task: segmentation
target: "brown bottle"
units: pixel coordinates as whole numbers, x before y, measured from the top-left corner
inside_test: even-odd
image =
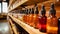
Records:
[[[27,16],[28,20],[28,24],[30,25],[31,19],[31,9],[29,9],[28,14],[28,18]]]
[[[34,9],[32,7],[30,13],[29,18],[29,22],[30,26],[33,26],[33,22],[32,24],[34,13]]]
[[[27,11],[28,9],[25,10],[25,15],[23,16],[24,20],[25,24],[26,23],[27,17]]]
[[[54,8],[54,4],[52,2],[50,12],[49,13],[50,15],[47,20],[47,33],[50,34],[57,34],[58,26],[58,21],[56,15],[56,10]]]
[[[28,9],[26,9],[24,13],[25,15],[23,17],[25,23],[27,23],[27,21]]]
[[[38,6],[36,4],[35,9],[35,10],[33,18],[33,22],[31,23],[33,23],[33,27],[37,28],[36,27],[38,22],[38,17],[39,11],[38,10]]]
[[[29,9],[27,9],[26,21],[27,25],[28,24],[29,18]]]

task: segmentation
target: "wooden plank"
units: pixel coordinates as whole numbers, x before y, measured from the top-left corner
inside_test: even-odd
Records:
[[[17,4],[16,2],[14,3],[12,8],[8,10],[11,11],[15,9],[24,3],[28,1],[29,0],[22,0],[24,1],[19,1]],[[15,3],[16,3],[16,4],[15,5]],[[11,6],[10,5],[10,7],[11,7]]]
[[[14,32],[14,34],[18,34],[17,29],[16,31],[16,27],[12,22],[10,18],[9,21],[11,24],[12,28]]]

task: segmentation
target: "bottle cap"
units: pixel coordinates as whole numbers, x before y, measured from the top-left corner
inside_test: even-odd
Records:
[[[28,14],[28,9],[26,9],[26,14]]]
[[[42,4],[41,12],[42,16],[44,14],[46,14],[45,6],[43,5]]]
[[[56,14],[56,10],[54,8],[54,4],[52,2],[51,5],[50,14],[55,15]]]
[[[38,6],[36,6],[35,9],[35,14],[38,14],[39,13],[38,8]]]
[[[34,14],[34,10],[35,9],[31,8],[31,13]]]

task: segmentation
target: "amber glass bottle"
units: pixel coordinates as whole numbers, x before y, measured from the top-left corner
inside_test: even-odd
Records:
[[[39,31],[45,33],[46,33],[46,27],[47,17],[45,16],[46,12],[45,7],[46,6],[42,5],[41,13],[41,17],[40,15],[38,19],[39,19],[39,25],[38,28],[39,26]]]
[[[58,21],[56,15],[56,10],[54,8],[54,4],[52,2],[50,12],[49,11],[50,16],[48,17],[47,24],[47,33],[50,34],[57,34],[58,26]]]
[[[31,17],[31,9],[29,9],[28,12],[28,18],[27,16],[28,20],[28,24],[30,25]]]
[[[29,18],[29,9],[27,9],[26,21],[27,25],[28,24]]]
[[[32,24],[34,13],[34,9],[32,7],[30,13],[29,18],[29,22],[30,26],[33,26],[33,22]]]
[[[38,22],[38,15],[39,11],[38,10],[38,6],[36,4],[35,9],[33,19],[32,24],[33,22],[33,27],[37,28],[36,27]]]
[[[27,21],[28,9],[26,9],[24,13],[25,15],[23,17],[25,23],[27,23]]]
[[[24,13],[25,13],[24,17],[23,15],[24,21],[26,24],[27,16],[27,10],[29,9],[26,9]]]

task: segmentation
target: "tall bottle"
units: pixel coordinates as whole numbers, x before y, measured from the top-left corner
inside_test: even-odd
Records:
[[[33,27],[36,28],[37,28],[38,18],[39,14],[38,16],[39,13],[37,4],[36,3],[35,8],[33,19]]]
[[[25,24],[26,23],[27,15],[27,10],[29,9],[25,9],[25,15],[23,16],[24,20]]]
[[[58,18],[58,34],[60,34],[60,18]]]
[[[31,9],[29,9],[28,14],[29,12],[28,17],[28,23],[30,26],[31,16]]]
[[[54,4],[52,2],[49,14],[51,16],[48,17],[47,24],[47,33],[50,34],[57,34],[58,26],[58,21],[56,15],[56,10],[54,8]]]
[[[39,25],[38,23],[39,31],[45,33],[46,33],[46,27],[47,17],[45,16],[46,12],[45,7],[46,6],[42,5],[41,12],[41,16],[39,16],[38,20],[39,18]]]
[[[30,26],[33,26],[33,22],[32,24],[34,13],[34,9],[32,7],[31,9],[29,17],[31,19],[29,20]]]
[[[25,23],[27,23],[28,18],[27,20],[28,13],[28,9],[25,10],[25,15],[23,17]]]
[[[27,9],[26,14],[27,14],[26,17],[26,22],[28,25],[28,22],[29,18],[28,20],[29,13],[29,9]]]

